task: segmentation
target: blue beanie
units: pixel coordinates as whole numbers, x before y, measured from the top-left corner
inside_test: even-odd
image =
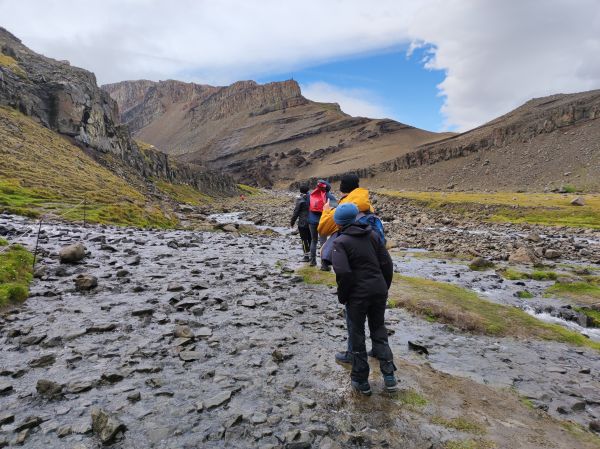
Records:
[[[336,224],[343,227],[352,223],[355,221],[359,211],[358,207],[353,203],[345,203],[338,206],[335,210],[334,216],[334,220]]]

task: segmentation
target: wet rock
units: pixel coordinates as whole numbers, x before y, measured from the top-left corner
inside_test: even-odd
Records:
[[[0,396],[4,396],[12,393],[13,391],[13,386],[10,384],[6,382],[0,382]]]
[[[274,362],[280,363],[291,358],[293,356],[282,349],[280,348],[276,348],[272,353],[272,358]]]
[[[589,423],[589,429],[594,432],[599,433],[600,433],[600,420],[594,420]]]
[[[29,366],[33,368],[37,368],[46,367],[54,364],[56,360],[56,356],[53,354],[47,354],[35,359],[31,360],[28,364],[29,364]]]
[[[75,244],[66,246],[62,248],[59,252],[59,258],[61,263],[75,263],[80,261],[85,258],[85,246],[81,243],[77,243]]]
[[[583,198],[581,197],[577,197],[571,201],[570,204],[574,206],[584,206],[585,204],[585,202]]]
[[[118,435],[126,431],[126,426],[102,409],[96,408],[91,411],[92,423],[92,429],[94,433],[104,445],[114,442]]]
[[[118,372],[108,372],[102,374],[101,379],[103,382],[112,383],[117,383],[123,380],[124,379],[124,375],[122,373]]]
[[[250,308],[254,308],[256,307],[256,303],[254,300],[246,299],[241,301],[240,305],[244,307]]]
[[[509,262],[513,263],[530,264],[537,262],[537,257],[531,251],[524,247],[520,247],[509,255]]]
[[[0,415],[0,427],[4,425],[13,423],[15,421],[15,417],[14,414],[10,413],[3,413],[1,414]]]
[[[232,395],[231,391],[223,391],[208,399],[204,401],[204,407],[207,409],[215,408],[226,403],[230,401]]]
[[[28,416],[24,421],[15,428],[15,432],[20,432],[26,429],[31,429],[37,427],[41,424],[43,423],[43,419],[37,416]]]
[[[310,433],[305,431],[297,430],[293,430],[286,433],[285,438],[285,449],[310,449],[312,446],[312,437]]]
[[[90,291],[98,286],[98,279],[94,276],[85,274],[81,274],[74,279],[75,286],[78,291]]]
[[[71,426],[67,425],[66,425],[59,427],[56,432],[58,437],[59,438],[63,438],[67,436],[72,434],[72,430]]]
[[[131,314],[133,315],[131,316],[146,316],[153,315],[154,311],[154,308],[147,307],[145,308],[141,308],[133,310]]]
[[[181,284],[175,283],[169,283],[167,289],[168,292],[177,292],[184,291],[185,289]]]
[[[86,329],[86,333],[102,333],[112,331],[116,329],[116,324],[114,323],[106,323],[102,324],[95,324],[91,326]]]
[[[127,399],[131,402],[139,402],[137,401],[141,400],[141,394],[138,390],[134,392],[127,395]]]
[[[78,394],[87,391],[91,390],[94,384],[92,381],[88,381],[82,380],[84,381],[76,381],[69,383],[66,387],[66,391],[69,393],[74,394]]]
[[[204,326],[203,326],[195,330],[196,336],[196,337],[203,338],[211,337],[213,332],[211,328]]]
[[[49,399],[61,397],[63,393],[63,385],[46,379],[39,379],[36,385],[36,390],[38,394]]]
[[[561,257],[561,253],[559,251],[552,249],[547,249],[544,253],[544,257],[548,259],[557,259]]]
[[[191,361],[200,360],[203,356],[201,352],[197,351],[181,351],[179,354],[180,359],[183,361],[187,362]]]
[[[34,278],[39,279],[43,278],[47,273],[47,267],[44,265],[37,265],[35,269],[33,274]]]
[[[186,338],[190,339],[194,338],[194,334],[190,327],[185,325],[177,325],[175,328],[174,332],[174,336],[177,338]]]

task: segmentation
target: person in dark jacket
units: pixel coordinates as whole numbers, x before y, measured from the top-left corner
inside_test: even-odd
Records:
[[[300,194],[296,199],[294,211],[291,220],[291,227],[293,228],[297,219],[299,235],[301,239],[304,256],[303,261],[308,263],[309,257],[311,241],[311,236],[308,223],[309,204],[308,203],[308,193],[309,189],[308,185],[302,185],[300,188]]]
[[[317,230],[322,213],[322,211],[311,211],[309,207],[308,222],[311,236],[310,255],[310,266],[316,266],[316,255],[317,245],[320,240],[321,245],[323,245],[327,238],[327,236],[320,236]],[[327,202],[331,207],[335,207],[338,204],[336,199],[330,192],[331,186],[326,180],[319,180],[316,189],[320,190],[326,193]],[[327,270],[327,266],[321,265],[326,270]]]
[[[396,391],[398,386],[394,373],[393,355],[388,343],[388,338],[384,318],[389,288],[393,277],[393,263],[387,250],[377,235],[368,225],[354,222],[360,210],[354,203],[345,203],[337,207],[334,216],[335,223],[340,227],[340,234],[333,243],[332,263],[336,276],[339,302],[346,305],[352,351],[352,361],[351,384],[354,389],[366,395],[371,395],[371,389],[368,381],[369,371],[368,357],[365,342],[365,320],[368,320],[373,351],[373,355],[379,359],[381,371],[384,377],[384,386],[387,391]]]

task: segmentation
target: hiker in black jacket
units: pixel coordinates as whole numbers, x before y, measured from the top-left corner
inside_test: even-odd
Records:
[[[336,275],[339,302],[346,305],[352,351],[352,363],[351,382],[354,389],[366,395],[371,395],[371,389],[368,381],[369,367],[365,341],[365,318],[368,322],[374,355],[379,359],[381,371],[384,377],[384,383],[386,391],[397,391],[398,385],[394,374],[395,368],[384,322],[384,317],[389,288],[393,277],[393,265],[390,255],[376,233],[366,224],[355,223],[359,211],[357,206],[352,203],[346,203],[337,207],[333,218],[340,229],[340,234],[333,243],[332,265]]]
[[[309,206],[308,199],[309,186],[303,184],[300,188],[300,194],[296,199],[295,206],[291,221],[291,227],[293,227],[297,219],[298,229],[302,244],[304,256],[303,261],[308,263],[311,241],[311,236],[308,221]]]

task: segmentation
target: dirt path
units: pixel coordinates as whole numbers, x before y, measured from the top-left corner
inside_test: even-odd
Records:
[[[333,361],[333,353],[344,346],[346,328],[331,288],[306,285],[284,266],[293,267],[299,255],[294,238],[177,231],[146,231],[98,227],[86,228],[61,224],[48,226],[41,244],[46,274],[32,285],[32,295],[23,306],[0,314],[0,447],[21,445],[33,448],[96,448],[102,437],[118,448],[309,448],[364,448],[368,447],[415,448],[600,448],[596,437],[524,405],[512,391],[488,387],[474,381],[438,372],[406,350],[402,328],[435,328],[398,311],[390,315],[390,328],[398,333],[391,338],[398,360],[403,390],[394,396],[384,394],[376,368],[373,381],[375,393],[370,399],[350,393],[348,370]],[[78,265],[59,265],[56,255],[61,246],[83,240],[90,255]],[[0,229],[19,231],[34,224],[24,219],[0,215]],[[99,286],[88,292],[75,291],[74,280],[80,274],[96,276]],[[438,335],[451,345],[450,332],[433,330]],[[113,416],[106,422],[95,408]],[[24,237],[24,242],[31,245],[32,237]],[[97,425],[92,431],[92,414]]]

